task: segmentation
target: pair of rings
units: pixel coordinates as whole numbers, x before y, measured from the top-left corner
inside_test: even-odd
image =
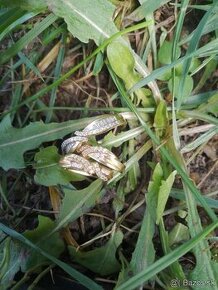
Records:
[[[67,154],[61,158],[59,162],[60,166],[61,166],[67,170],[76,173],[81,174],[85,176],[97,177],[105,181],[107,181],[112,178],[114,172],[120,172],[124,170],[124,166],[119,160],[114,153],[107,149],[100,146],[92,146],[89,142],[89,137],[98,135],[103,134],[109,131],[118,127],[126,124],[125,120],[121,114],[116,114],[112,115],[104,115],[98,118],[87,126],[81,131],[77,131],[73,134],[77,135],[69,138],[62,143],[61,147],[63,154]]]

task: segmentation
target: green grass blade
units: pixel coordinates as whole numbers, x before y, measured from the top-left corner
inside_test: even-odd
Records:
[[[8,235],[17,240],[21,242],[39,253],[60,267],[74,279],[76,279],[78,282],[86,287],[91,290],[103,290],[103,288],[87,277],[65,263],[51,255],[39,247],[21,234],[10,228],[1,223],[0,224],[0,230],[1,230]]]
[[[137,83],[130,89],[129,93],[133,93],[135,90],[139,89],[144,86],[145,86],[150,82],[154,80],[163,74],[168,70],[190,58],[197,57],[205,57],[209,55],[209,57],[212,53],[216,54],[218,51],[218,39],[215,39],[210,42],[189,54],[187,54],[183,57],[182,57],[168,65],[162,67],[155,70],[148,76],[144,78]]]
[[[28,98],[17,106],[10,110],[4,113],[1,117],[3,117],[7,114],[18,109],[20,107],[36,100],[41,96],[48,92],[55,87],[56,87],[71,76],[74,73],[86,63],[96,56],[97,54],[106,48],[109,43],[121,36],[136,30],[144,28],[151,24],[149,23],[151,22],[142,22],[142,23],[129,27],[115,34],[103,42],[103,44],[99,46],[96,50],[77,65],[75,66],[65,74],[62,76],[57,80],[50,85],[47,86],[43,88],[38,92],[34,95]]]
[[[20,58],[23,64],[24,64],[31,70],[43,81],[44,81],[42,76],[39,70],[29,59],[29,58],[26,57],[24,53],[20,52],[19,51],[18,55]]]
[[[207,143],[211,138],[217,134],[218,134],[218,127],[216,126],[212,128],[205,133],[201,135],[196,139],[193,142],[189,143],[182,148],[181,151],[182,153],[186,153],[191,151],[195,149],[204,143]]]
[[[101,146],[110,147],[115,147],[119,146],[125,142],[129,140],[133,139],[140,135],[140,134],[144,132],[144,129],[141,127],[138,127],[131,129],[125,132],[118,133],[117,135],[111,136],[109,137],[111,138],[104,138],[104,139],[101,143],[100,142]]]
[[[172,197],[182,201],[186,200],[185,199],[185,195],[183,190],[175,188],[173,188],[170,194]],[[208,204],[211,208],[218,209],[218,200],[205,196],[203,196],[203,197]],[[199,204],[198,202],[198,206],[202,206]]]
[[[6,63],[9,59],[15,55],[27,45],[35,38],[53,23],[59,18],[53,14],[50,14],[39,23],[35,25],[33,29],[32,29],[27,33],[20,39],[14,44],[2,53],[0,59],[0,64],[2,64]]]
[[[182,30],[183,24],[185,17],[185,15],[189,1],[190,0],[186,0],[182,2],[181,10],[179,15],[177,23],[176,28],[174,35],[175,35],[173,42],[172,51],[172,62],[176,60],[177,56],[177,49],[179,40]],[[177,148],[181,147],[180,146],[180,141],[177,124],[176,120],[175,103],[175,81],[176,71],[174,66],[172,69],[172,124],[173,136],[174,142]]]
[[[145,282],[170,265],[192,249],[193,248],[201,241],[212,231],[217,228],[218,224],[218,220],[204,229],[201,233],[197,235],[192,239],[177,248],[177,249],[166,255],[157,261],[155,263],[138,274],[134,276],[120,286],[115,289],[117,290],[130,290],[134,289]]]
[[[214,6],[212,6],[205,14],[201,20],[190,42],[186,55],[189,55],[196,50],[203,32],[205,26],[209,20],[209,18],[213,12]],[[183,94],[184,91],[185,78],[187,75],[191,64],[192,58],[188,58],[184,63],[183,65],[183,69],[180,83],[177,96],[177,109],[178,111],[185,97],[188,97]]]
[[[6,12],[0,15],[0,33],[1,33],[10,25],[19,18],[23,16],[26,13],[23,10],[15,8],[7,10],[6,11]]]
[[[23,23],[28,20],[37,15],[37,13],[31,13],[33,12],[25,14],[18,18],[13,21],[15,22],[10,23],[0,34],[0,40],[1,42],[3,38],[11,31],[17,26]]]
[[[20,60],[18,61],[8,69],[2,77],[0,81],[0,87],[2,87],[2,85],[3,85],[10,74],[14,72],[13,71],[17,70],[15,69],[17,68],[23,63],[22,60]]]
[[[59,50],[58,57],[57,55],[57,60],[54,72],[54,79],[56,79],[60,78],[62,65],[64,60],[65,51],[65,47],[66,37],[67,36],[63,35],[62,40],[62,44]],[[50,107],[54,106],[57,94],[57,87],[54,87],[51,91],[50,101],[49,102],[49,107]],[[52,111],[48,111],[46,115],[46,123],[50,122],[50,121],[52,117],[53,112]]]
[[[113,78],[116,79],[116,84],[121,95],[123,99],[126,103],[132,112],[134,112],[142,126],[143,126],[146,132],[157,146],[159,146],[159,149],[161,153],[173,166],[181,176],[183,180],[188,187],[192,192],[197,200],[201,203],[205,210],[213,221],[214,221],[218,220],[215,214],[208,205],[205,201],[201,195],[201,194],[189,177],[188,177],[186,173],[175,159],[163,145],[162,147],[159,140],[156,136],[152,131],[147,124],[143,119],[135,106],[130,99],[123,87],[121,83],[115,75],[114,74]]]

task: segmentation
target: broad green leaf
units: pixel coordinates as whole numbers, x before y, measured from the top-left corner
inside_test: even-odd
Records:
[[[13,283],[14,277],[16,274],[20,269],[20,250],[19,252],[20,247],[19,247],[18,243],[13,242],[9,237],[4,240],[2,240],[6,237],[1,233],[0,234],[1,241],[0,248],[0,274],[1,290],[5,290],[10,289],[10,287]]]
[[[189,276],[189,280],[194,281],[211,281],[207,288],[205,285],[205,289],[209,289],[216,290],[218,289],[218,264],[217,262],[213,262],[210,258],[210,261],[203,252],[203,248],[202,248],[200,253],[196,253],[199,257],[197,260],[197,264],[194,269],[190,274]],[[194,290],[199,290],[199,286],[195,285],[191,288]],[[209,246],[207,245],[205,244],[205,246]]]
[[[84,177],[81,175],[75,174],[66,170],[58,164],[61,157],[62,156],[58,154],[58,150],[57,147],[53,146],[49,146],[40,150],[35,156],[34,160],[36,161],[36,165],[33,166],[36,170],[35,177],[34,175],[35,182],[46,186],[53,186],[59,184],[67,184],[71,181],[75,181],[84,180]]]
[[[149,203],[147,203],[147,207],[145,213],[142,223],[139,235],[137,241],[135,249],[133,253],[132,258],[130,264],[130,269],[136,274],[145,269],[145,268],[153,263],[155,258],[155,251],[154,247],[153,242],[152,240],[155,232],[155,222],[152,217],[150,213],[151,209]]]
[[[127,43],[117,40],[110,43],[107,48],[107,55],[110,65],[117,76],[119,76],[123,81],[127,90],[131,89],[131,87],[141,79],[141,76],[135,71],[135,67],[137,60],[134,55]],[[153,98],[151,98],[151,94],[150,90],[144,88],[140,88],[142,89],[137,90],[132,94],[130,95],[132,99],[135,99],[135,103],[138,105],[142,103],[143,107],[151,106],[154,102]]]
[[[161,64],[169,64],[171,63],[171,59],[172,49],[173,43],[168,41],[164,41],[164,42],[160,48],[158,52],[158,59]],[[176,52],[176,59],[180,57],[181,51],[180,47],[177,47]]]
[[[77,251],[76,247],[68,246],[68,247],[70,255],[74,262],[76,262],[84,266],[90,270],[96,273],[104,276],[105,275],[109,275],[116,272],[120,270],[120,264],[117,259],[116,256],[116,252],[123,239],[123,235],[121,231],[119,229],[117,232],[113,233],[113,234],[107,243],[103,246],[87,252]]]
[[[3,267],[1,265],[0,270],[1,270],[0,279],[1,283],[8,284],[13,281],[14,276],[20,269],[24,272],[31,270],[49,263],[50,261],[45,257],[34,250],[28,248],[15,240],[9,240],[7,239],[4,244],[7,255],[7,257],[4,262]],[[24,232],[23,236],[33,243],[36,244],[49,254],[53,255],[54,257],[58,257],[63,252],[64,248],[64,243],[59,234],[60,233],[55,233],[50,236],[46,241],[41,241],[45,235],[53,229],[56,223],[49,218],[42,216],[38,216],[39,223],[37,227],[33,230],[28,230]]]
[[[162,100],[161,100],[158,105],[155,114],[154,121],[154,125],[156,132],[157,136],[163,138],[165,135],[169,126],[169,122],[167,109],[166,102]]]
[[[132,53],[127,44],[121,42],[117,40],[110,43],[107,47],[107,56],[111,66],[113,70],[121,79],[127,83],[128,83],[128,79],[129,75],[132,76],[134,72],[135,60]]]
[[[153,243],[153,238],[155,231],[155,227],[156,213],[154,209],[157,207],[157,196],[158,190],[161,184],[161,181],[163,177],[163,172],[161,167],[159,163],[155,167],[152,177],[152,179],[149,183],[148,190],[146,197],[146,209],[138,238],[135,249],[132,256],[129,269],[135,274],[139,273],[154,262],[155,256],[155,251]]]
[[[59,257],[59,255],[63,252],[64,248],[64,243],[60,236],[61,235],[57,232],[49,236],[49,238],[44,241],[43,238],[49,232],[53,230],[55,226],[55,222],[50,219],[50,218],[38,215],[39,225],[33,230],[29,230],[25,231],[23,235],[29,240],[51,255],[55,257]],[[23,272],[25,272],[30,269],[34,267],[35,267],[48,263],[49,260],[35,251],[31,251],[29,252],[28,252],[25,258],[21,263],[21,268]]]
[[[24,244],[45,257],[57,265],[67,273],[74,279],[78,281],[81,285],[84,285],[87,289],[94,290],[103,290],[103,288],[99,285],[89,278],[62,261],[51,255],[46,251],[41,248],[29,240],[24,236],[20,234],[14,230],[8,227],[1,223],[0,224],[0,230],[1,230],[8,235]],[[17,260],[17,263],[19,263],[19,260]]]
[[[55,140],[61,138],[66,135],[74,131],[82,128],[86,126],[93,118],[88,118],[77,120],[73,120],[61,123],[56,123],[44,124],[42,121],[30,123],[29,125],[23,128],[16,128],[12,127],[9,115],[7,115],[0,124],[0,165],[3,169],[7,170],[11,168],[15,168],[16,169],[25,167],[23,155],[26,151],[37,148],[41,143]]]
[[[47,8],[46,1],[44,0],[36,0],[38,1],[32,0],[10,0],[4,1],[6,0],[0,0],[0,6],[8,8],[11,7],[18,7],[23,9],[24,10],[35,11],[39,11],[41,12]]]
[[[73,0],[45,0],[49,8],[53,13],[60,17],[64,18],[64,19],[68,26],[68,30],[76,37],[81,41],[87,43],[91,38],[98,45],[115,33],[118,32],[112,20],[113,15],[115,7],[109,1],[101,0],[79,0],[81,1]]]
[[[75,220],[82,215],[90,210],[102,196],[104,192],[105,191],[101,191],[103,183],[102,181],[98,179],[90,184],[89,186],[81,190],[77,190],[63,189],[64,193],[64,197],[62,201],[62,204],[60,208],[60,211],[56,226],[54,230],[55,231],[56,231],[65,226],[70,222],[74,221]]]
[[[184,95],[187,97],[189,96],[193,89],[193,78],[189,75],[188,74],[185,78],[185,81],[183,91]],[[175,76],[175,96],[177,99],[177,94],[179,87],[179,86],[181,79],[182,76]],[[168,83],[168,87],[171,93],[172,91],[172,79],[170,79]]]
[[[159,224],[161,218],[162,218],[169,195],[173,184],[175,179],[176,171],[173,171],[166,180],[162,180],[161,183],[161,185],[158,192],[158,198],[156,212],[156,223]]]
[[[147,203],[149,203],[149,207],[148,208],[149,212],[153,219],[153,221],[156,221],[156,212],[157,211],[153,210],[157,208],[158,194],[159,189],[161,185],[161,182],[163,178],[163,171],[160,164],[158,163],[155,167],[152,177],[152,180],[149,182],[148,191],[146,198]]]

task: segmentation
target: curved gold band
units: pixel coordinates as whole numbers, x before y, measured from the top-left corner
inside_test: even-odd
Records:
[[[91,162],[84,158],[78,155],[74,154],[69,154],[60,159],[59,164],[64,168],[71,172],[77,173],[86,176],[95,177],[95,176],[103,180],[103,181],[107,181],[113,177],[113,171],[108,168],[99,164],[96,162]]]
[[[83,175],[90,176],[94,176],[95,174],[95,170],[90,162],[86,159],[78,155],[74,154],[68,154],[60,159],[59,164],[64,168],[74,172],[79,173]]]
[[[76,131],[74,136],[65,140],[61,146],[62,152],[67,155],[62,158],[59,162],[60,166],[72,172],[87,176],[97,177],[105,181],[107,181],[113,177],[113,171],[117,171],[121,172],[124,168],[124,166],[114,154],[109,150],[100,146],[92,146],[88,143],[89,141],[88,137],[97,135],[105,133],[119,126],[125,125],[126,123],[125,117],[120,114],[111,114],[107,115],[102,115],[85,127],[83,131]],[[73,154],[75,152],[78,154]],[[83,156],[77,155],[80,154]]]
[[[88,142],[88,138],[81,136],[76,136],[69,138],[64,141],[61,146],[62,152],[68,154],[68,153],[72,153],[81,145]]]
[[[122,171],[124,168],[124,166],[112,152],[105,148],[98,146],[94,146],[84,145],[79,148],[79,152],[81,153],[84,158],[90,158],[110,168],[111,169],[118,171]]]
[[[89,124],[88,126],[83,129],[83,131],[77,131],[76,130],[75,135],[80,136],[85,136],[83,137],[89,136],[102,134],[115,128],[122,125],[126,124],[126,122],[122,115],[117,114],[111,115],[113,114],[109,115],[104,115],[98,118],[94,121]]]

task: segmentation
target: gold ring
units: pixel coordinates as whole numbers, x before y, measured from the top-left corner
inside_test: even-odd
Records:
[[[88,143],[89,141],[88,137],[90,136],[102,134],[119,126],[127,124],[125,118],[120,114],[110,114],[101,116],[84,128],[83,131],[76,131],[75,134],[76,136],[69,138],[64,141],[61,146],[62,152],[67,155],[62,157],[59,162],[60,166],[71,172],[78,173],[85,176],[97,177],[105,181],[107,181],[113,177],[113,171],[117,171],[121,172],[124,168],[124,166],[114,154],[109,150],[100,146],[92,146]],[[72,154],[76,152],[78,154]]]
[[[103,180],[103,181],[107,181],[113,177],[113,171],[108,168],[99,164],[96,162],[91,162],[84,158],[78,155],[74,154],[69,154],[61,158],[59,162],[60,166],[64,168],[69,171],[80,174],[85,176],[96,177],[97,177]]]
[[[61,158],[59,162],[60,166],[70,171],[81,174],[81,175],[90,176],[95,176],[95,169],[92,164],[91,162],[90,162],[86,159],[78,155],[74,154],[69,154]]]
[[[113,173],[111,169],[104,167],[106,166],[100,165],[100,164],[96,162],[92,162],[93,165],[95,169],[96,175],[96,176],[104,181],[108,181],[109,180],[113,177]]]
[[[117,114],[111,115],[113,114],[109,115],[104,115],[100,117],[94,121],[89,124],[88,126],[83,129],[83,131],[77,131],[76,130],[75,135],[80,136],[85,136],[83,137],[89,136],[102,134],[115,128],[122,125],[126,124],[126,122],[122,115]]]
[[[84,143],[87,143],[88,142],[88,138],[80,136],[74,136],[76,137],[72,137],[67,139],[63,142],[61,146],[62,152],[67,154],[68,153],[73,153],[79,146],[80,145]]]
[[[81,153],[84,158],[90,158],[112,169],[118,171],[123,171],[124,167],[124,166],[112,152],[105,148],[98,146],[94,146],[84,145],[79,148],[79,153]]]

